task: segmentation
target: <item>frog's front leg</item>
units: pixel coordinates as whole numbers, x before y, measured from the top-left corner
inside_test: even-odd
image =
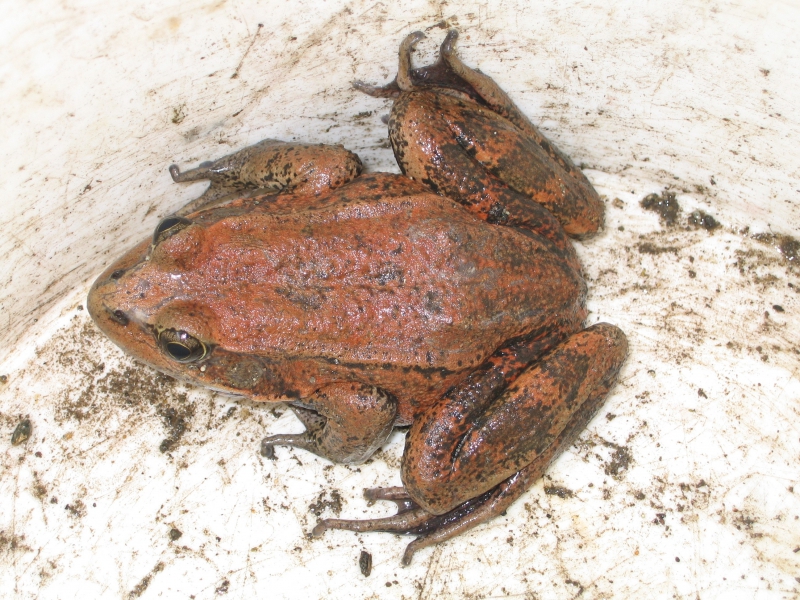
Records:
[[[343,185],[358,176],[362,170],[362,163],[356,154],[347,150],[342,145],[301,144],[271,140],[265,140],[212,162],[204,163],[197,168],[182,173],[177,165],[170,165],[169,171],[174,181],[179,183],[206,180],[211,180],[211,185],[201,197],[188,204],[174,214],[180,217],[200,209],[209,207],[219,200],[227,198],[230,193],[241,190],[258,190],[263,193],[287,191],[303,195],[316,195]]]
[[[335,383],[324,387],[310,398],[303,400],[302,405],[291,407],[307,429],[302,434],[280,434],[267,437],[261,442],[261,454],[272,459],[275,445],[287,445],[305,449],[335,462],[350,464],[359,464],[365,461],[385,442],[392,430],[397,410],[396,398],[386,392],[373,386],[354,383]]]
[[[601,405],[614,382],[627,353],[627,341],[621,330],[603,322],[573,334],[528,367],[500,394],[494,393],[504,372],[514,372],[512,355],[496,358],[426,413],[415,419],[407,438],[402,468],[405,491],[371,492],[374,497],[392,500],[402,509],[394,516],[364,521],[330,519],[320,522],[313,532],[318,535],[331,528],[359,531],[387,531],[420,535],[407,549],[402,562],[406,565],[420,548],[449,539],[501,513],[540,477],[554,458],[572,443]]]

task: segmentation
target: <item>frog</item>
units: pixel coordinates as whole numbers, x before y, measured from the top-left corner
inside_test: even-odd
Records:
[[[604,204],[582,172],[535,128],[491,78],[463,64],[454,50],[457,32],[449,31],[433,65],[412,69],[411,53],[423,34],[411,33],[400,45],[398,75],[388,86],[354,85],[372,96],[392,99],[389,136],[401,173],[364,173],[359,157],[341,146],[267,140],[183,173],[175,164],[168,169],[175,182],[212,181],[204,195],[160,221],[152,234],[108,267],[92,285],[86,306],[96,325],[116,344],[139,361],[189,383],[258,402],[286,402],[306,429],[300,434],[271,434],[261,441],[260,454],[274,461],[277,447],[293,446],[337,463],[361,465],[383,447],[396,427],[407,430],[400,472],[402,485],[365,490],[366,500],[394,502],[397,513],[374,519],[323,519],[311,531],[317,537],[332,529],[414,535],[401,558],[405,566],[423,548],[448,540],[502,513],[540,478],[555,458],[576,439],[605,401],[628,354],[627,338],[620,328],[605,322],[587,326],[587,286],[571,238],[587,238],[602,228]]]

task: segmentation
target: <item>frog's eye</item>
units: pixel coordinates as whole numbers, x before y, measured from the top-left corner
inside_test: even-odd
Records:
[[[205,357],[207,353],[207,348],[201,341],[182,330],[168,329],[164,329],[158,335],[158,343],[163,352],[175,361],[183,363],[195,362]]]
[[[169,237],[191,225],[191,221],[182,217],[170,216],[172,217],[167,217],[160,222],[156,228],[153,237],[153,246],[157,245]]]

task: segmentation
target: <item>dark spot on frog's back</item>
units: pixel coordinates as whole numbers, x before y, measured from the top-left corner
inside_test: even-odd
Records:
[[[425,309],[429,312],[434,314],[438,314],[442,312],[443,308],[441,302],[441,294],[437,291],[431,290],[426,293],[425,298]]]
[[[380,266],[375,278],[380,285],[385,285],[392,281],[396,281],[399,286],[404,285],[404,270],[394,263],[385,263]]]
[[[317,310],[321,308],[325,299],[324,294],[315,290],[301,291],[280,287],[274,289],[274,291],[288,300],[292,303],[304,309],[311,310]]]

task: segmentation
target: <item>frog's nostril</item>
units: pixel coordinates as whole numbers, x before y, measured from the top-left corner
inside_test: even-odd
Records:
[[[110,276],[110,279],[114,280],[118,280],[119,279],[123,276],[125,271],[121,269],[120,269],[113,271]]]
[[[128,325],[129,319],[125,313],[121,310],[118,309],[113,311],[109,311],[109,316],[112,320],[121,325],[124,326]]]

